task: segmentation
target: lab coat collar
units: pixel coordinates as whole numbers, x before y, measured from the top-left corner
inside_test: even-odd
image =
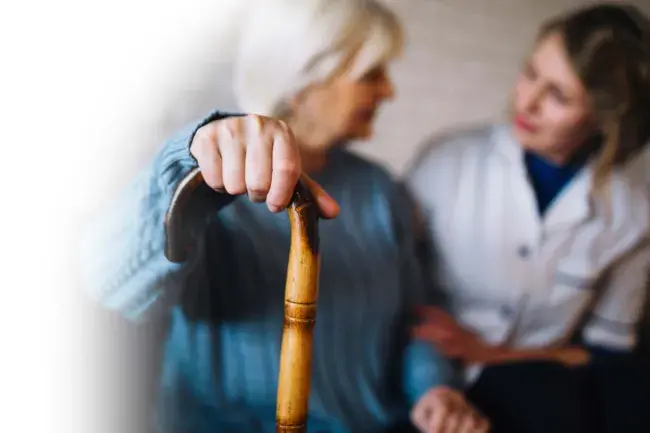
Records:
[[[550,206],[541,222],[545,229],[552,230],[571,227],[579,224],[593,216],[594,212],[591,192],[594,168],[594,162],[590,160],[556,198]],[[516,170],[522,179],[528,179],[528,175],[524,160],[524,152],[520,144],[515,138],[510,125],[501,125],[495,129],[493,137],[495,151],[505,158],[511,170]],[[534,191],[531,184],[529,190],[534,197]]]

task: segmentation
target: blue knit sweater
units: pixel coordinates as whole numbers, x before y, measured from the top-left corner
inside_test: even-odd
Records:
[[[85,287],[106,308],[119,311],[134,321],[143,321],[157,314],[171,314],[159,384],[156,420],[157,430],[164,433],[275,432],[275,404],[282,325],[285,276],[290,240],[287,214],[275,214],[243,197],[231,200],[206,188],[193,202],[190,219],[199,253],[186,264],[172,264],[164,258],[163,219],[175,185],[196,165],[187,148],[197,121],[164,145],[152,162],[122,195],[93,220],[86,234],[82,253]],[[326,168],[314,176],[338,201],[342,210],[338,219],[320,222],[322,260],[317,322],[314,333],[314,358],[309,420],[310,432],[376,432],[406,418],[414,402],[432,386],[452,383],[452,367],[430,345],[407,340],[413,306],[431,302],[434,295],[427,269],[422,266],[413,223],[412,206],[404,190],[381,168],[343,150],[334,151]]]

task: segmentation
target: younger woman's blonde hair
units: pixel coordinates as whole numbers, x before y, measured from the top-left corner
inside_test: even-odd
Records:
[[[311,84],[327,81],[344,69],[354,80],[378,65],[389,61],[401,51],[403,43],[403,32],[397,17],[386,7],[374,0],[259,0],[254,2],[243,27],[234,67],[234,94],[240,109],[245,112],[282,118],[286,113],[289,102],[297,93]]]
[[[636,7],[618,4],[600,4],[575,11],[552,19],[543,25],[539,35],[540,40],[551,34],[560,34],[573,67],[588,92],[600,128],[595,142],[599,147],[593,185],[598,189],[605,185],[613,170],[644,150],[650,142],[650,22]]]

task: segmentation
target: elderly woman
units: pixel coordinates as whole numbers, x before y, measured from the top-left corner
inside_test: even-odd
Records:
[[[344,150],[350,140],[370,138],[377,109],[394,92],[386,66],[400,50],[403,35],[394,15],[378,2],[357,0],[265,0],[257,3],[245,28],[235,69],[237,98],[245,116],[217,112],[181,131],[164,145],[148,167],[107,211],[98,215],[86,238],[84,257],[85,284],[100,304],[138,322],[160,313],[171,315],[158,389],[156,426],[160,433],[245,432],[275,432],[275,405],[283,315],[284,284],[290,236],[287,218],[283,212],[301,172],[309,173],[329,194],[311,181],[323,218],[334,218],[321,224],[321,269],[319,311],[314,337],[314,359],[308,428],[314,432],[381,432],[411,417],[421,432],[487,432],[486,423],[451,386],[453,379],[449,363],[426,343],[409,341],[409,317],[415,305],[432,303],[432,288],[419,257],[410,201],[384,170]],[[195,255],[184,265],[169,263],[163,254],[163,219],[178,181],[198,165],[208,186],[192,202],[188,228],[195,235]]]
[[[419,155],[408,180],[428,220],[440,256],[451,316],[436,308],[424,312],[425,322],[415,333],[431,341],[446,354],[466,363],[471,396],[492,420],[495,432],[647,432],[649,427],[650,376],[647,362],[625,355],[635,348],[636,330],[647,290],[650,268],[650,149],[650,24],[637,10],[624,6],[599,5],[558,17],[545,24],[515,86],[512,122],[507,124],[482,127],[440,138]]]

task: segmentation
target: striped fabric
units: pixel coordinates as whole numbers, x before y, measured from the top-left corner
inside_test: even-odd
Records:
[[[274,431],[276,387],[283,316],[283,298],[290,239],[287,214],[272,215],[264,205],[253,204],[243,197],[224,207],[224,197],[206,189],[194,204],[192,218],[201,252],[184,266],[168,263],[163,256],[163,217],[175,185],[195,165],[187,150],[189,138],[196,127],[195,123],[167,143],[153,162],[115,204],[97,218],[89,230],[83,254],[86,287],[98,302],[139,322],[161,313],[171,314],[171,325],[166,336],[162,373],[160,378],[156,421],[159,432],[270,432]],[[414,236],[412,207],[404,190],[381,168],[343,150],[334,151],[327,167],[314,177],[339,201],[341,214],[336,220],[320,222],[322,264],[317,322],[314,335],[314,358],[310,415],[310,432],[377,432],[405,418],[414,402],[430,387],[452,382],[452,368],[430,345],[407,341],[407,331],[413,306],[433,300],[433,286],[418,257],[418,246]]]

